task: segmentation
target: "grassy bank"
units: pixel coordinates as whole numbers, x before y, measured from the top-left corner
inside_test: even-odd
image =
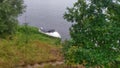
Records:
[[[17,66],[31,64],[46,62],[50,61],[54,61],[58,60],[58,61],[62,60],[62,56],[60,52],[60,48],[59,43],[60,40],[55,38],[50,37],[43,34],[39,33],[37,28],[28,26],[20,26],[19,25],[18,30],[15,35],[11,38],[9,36],[4,39],[1,38],[0,41],[0,68],[15,68]]]
[[[11,36],[7,36],[7,37],[3,39],[4,38],[0,38],[0,68],[15,68],[21,66],[31,65],[38,64],[46,63],[46,65],[42,68],[78,68],[76,67],[80,68],[84,68],[84,66],[77,65],[77,66],[73,64],[69,65],[63,64],[54,66],[48,63],[50,62],[61,61],[63,60],[63,57],[61,52],[61,48],[60,39],[51,37],[38,32],[38,28],[29,26],[18,26],[18,28],[16,34],[12,36],[12,39]],[[104,67],[107,68],[119,68],[120,66],[119,62],[116,64],[112,64],[112,67],[108,66]],[[120,61],[120,58],[116,59]]]

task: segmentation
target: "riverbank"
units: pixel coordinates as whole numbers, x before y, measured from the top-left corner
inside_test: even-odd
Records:
[[[19,25],[18,30],[15,35],[14,35],[12,39],[9,38],[9,36],[3,39],[2,37],[0,40],[0,68],[15,68],[21,66],[25,67],[23,66],[31,65],[39,63],[52,62],[52,61],[56,62],[59,61],[59,62],[63,61],[63,57],[61,51],[60,39],[55,38],[39,33],[37,28],[36,27],[24,26],[20,26]]]

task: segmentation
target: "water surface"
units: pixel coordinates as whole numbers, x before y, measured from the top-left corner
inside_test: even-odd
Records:
[[[26,12],[19,17],[19,20],[21,24],[24,23],[25,23],[25,19],[26,17],[26,22],[30,24],[29,25],[35,26],[39,28],[39,27],[43,27],[49,29],[53,29],[57,30],[61,35],[63,40],[64,39],[69,39],[70,37],[69,32],[69,28],[71,25],[71,23],[69,23],[65,20],[63,19],[63,15],[66,10],[66,7],[71,7],[76,0],[24,0],[25,3],[27,7],[26,10]]]

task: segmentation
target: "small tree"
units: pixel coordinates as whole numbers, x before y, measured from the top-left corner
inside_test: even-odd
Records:
[[[15,33],[15,32],[17,25],[18,20],[17,19],[18,15],[22,13],[23,11],[24,5],[23,4],[23,0],[0,0],[0,35],[5,34],[11,34]]]
[[[65,13],[64,17],[66,20],[70,22],[74,22],[70,30],[71,37],[73,41],[72,46],[68,48],[65,54],[66,56],[66,60],[69,62],[70,62],[78,64],[81,64],[85,62],[85,65],[92,66],[93,64],[93,66],[97,65],[98,66],[107,65],[107,64],[115,61],[116,59],[120,54],[120,0],[79,0],[73,5],[75,6],[71,8],[67,8],[68,11]]]

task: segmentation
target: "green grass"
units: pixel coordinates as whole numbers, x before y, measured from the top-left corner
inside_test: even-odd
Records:
[[[19,25],[18,30],[17,34],[18,32],[17,36],[18,34],[20,39],[21,36],[23,40],[23,37],[25,42],[26,39],[30,41],[33,40],[39,40],[46,43],[53,44],[54,44],[60,41],[60,39],[48,36],[48,35],[43,34],[39,32],[38,33],[38,28],[34,27],[30,26],[32,27],[28,26],[27,27],[25,26],[20,26]]]
[[[20,26],[19,25],[18,30],[11,40],[10,41],[9,36],[4,39],[1,38],[0,41],[0,68],[15,68],[17,66],[31,64],[39,63],[55,60],[61,60],[62,58],[61,52],[60,50],[60,46],[57,45],[61,45],[59,43],[60,39],[55,38],[39,33],[37,28],[36,27],[26,26],[28,27],[24,26]]]

